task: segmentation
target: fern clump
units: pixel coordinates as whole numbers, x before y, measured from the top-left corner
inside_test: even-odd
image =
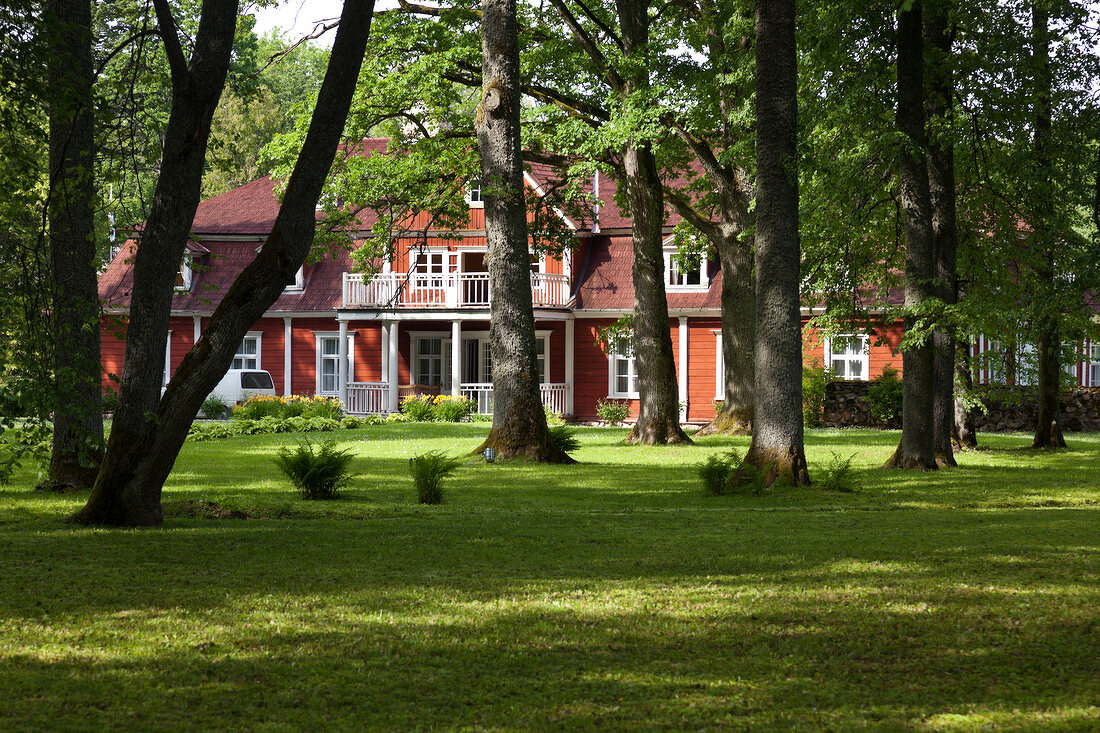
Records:
[[[698,473],[707,492],[713,495],[719,496],[727,493],[727,481],[731,473],[741,462],[741,457],[734,449],[725,454],[714,454],[708,457],[707,461],[698,468]]]
[[[576,431],[564,424],[560,424],[548,428],[549,437],[554,444],[563,452],[567,454],[577,450],[580,446],[580,442],[576,435]]]
[[[461,464],[460,461],[439,451],[430,451],[409,460],[410,472],[416,488],[419,503],[426,504],[442,504],[442,479],[453,473]]]
[[[856,470],[852,468],[851,464],[856,454],[844,458],[835,451],[831,451],[832,459],[828,464],[818,469],[815,483],[817,487],[826,491],[843,492],[848,493],[858,491],[860,487]]]
[[[299,491],[303,499],[334,499],[338,497],[339,490],[348,484],[353,476],[350,471],[350,465],[354,457],[349,450],[337,450],[334,441],[329,440],[317,445],[308,439],[299,442],[297,449],[282,448],[274,460],[276,465]]]

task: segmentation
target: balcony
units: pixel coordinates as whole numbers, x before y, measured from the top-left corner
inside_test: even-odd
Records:
[[[353,273],[343,273],[343,308],[434,308],[487,307],[491,299],[488,272],[456,273],[445,274],[386,273],[369,276]],[[564,307],[569,297],[568,276],[561,274],[531,273],[531,282],[534,307]]]

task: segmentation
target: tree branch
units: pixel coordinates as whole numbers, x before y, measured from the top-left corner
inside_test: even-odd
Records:
[[[173,87],[182,86],[188,79],[189,73],[186,61],[179,40],[177,27],[167,0],[153,0],[158,23],[159,32],[162,39],[171,73]]]
[[[553,5],[575,38],[592,60],[614,90],[621,94],[625,85],[624,81],[615,70],[610,67],[606,59],[595,42],[588,34],[565,5],[563,0],[550,0]]]

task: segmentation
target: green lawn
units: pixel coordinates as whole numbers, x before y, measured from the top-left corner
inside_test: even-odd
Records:
[[[298,500],[269,459],[297,436],[261,436],[187,445],[166,488],[165,502],[202,500],[247,513],[248,520],[170,516],[163,531],[86,530],[61,524],[83,499],[32,493],[33,475],[0,492],[0,730],[187,729],[507,729],[1100,730],[1100,435],[1070,435],[1072,450],[1053,454],[1030,452],[1027,435],[980,436],[987,449],[961,456],[961,468],[928,474],[879,470],[899,435],[869,431],[812,431],[807,438],[811,471],[835,453],[855,457],[863,490],[848,494],[811,489],[722,497],[704,495],[694,469],[711,453],[748,446],[746,440],[707,440],[696,446],[660,449],[619,445],[623,430],[583,429],[577,467],[488,464],[472,457],[445,486],[445,505],[418,506],[407,469],[408,457],[435,448],[455,454],[476,448],[488,426],[406,423],[338,434],[360,457],[361,476],[339,502],[311,503]]]

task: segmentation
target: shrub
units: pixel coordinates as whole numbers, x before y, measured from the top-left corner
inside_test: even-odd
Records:
[[[405,414],[397,412],[398,413],[391,413],[384,418],[384,422],[387,424],[413,422],[412,418]]]
[[[551,427],[563,425],[565,424],[561,415],[552,411],[548,405],[544,405],[544,412],[546,417],[547,425]]]
[[[277,397],[262,395],[255,395],[233,409],[232,416],[234,420],[256,420],[266,417],[282,417],[284,403]]]
[[[826,385],[835,377],[830,367],[824,366],[819,360],[815,359],[808,365],[803,365],[802,375],[803,397],[803,418],[805,427],[821,427],[824,417],[824,404]]]
[[[742,460],[735,450],[731,450],[728,454],[712,454],[703,465],[699,466],[698,473],[703,482],[705,490],[711,494],[719,496],[727,493],[726,483],[730,474]]]
[[[202,442],[211,440],[228,438],[236,434],[233,427],[228,424],[223,422],[217,423],[196,423],[191,426],[188,433],[188,439],[197,442]]]
[[[840,492],[854,492],[860,488],[855,469],[851,468],[851,463],[856,454],[843,459],[836,451],[831,451],[832,459],[828,464],[818,469],[815,485],[822,490]]]
[[[430,395],[410,395],[402,400],[401,407],[402,413],[406,415],[413,421],[421,422],[424,421],[431,421],[435,419],[435,411],[433,403],[433,397]]]
[[[118,393],[116,389],[108,388],[102,392],[102,410],[106,413],[113,413],[117,410]]]
[[[306,401],[299,399],[287,398],[283,404],[281,411],[283,417],[299,417],[304,416],[306,409]]]
[[[344,415],[339,399],[331,397],[314,396],[309,398],[299,398],[299,401],[304,405],[303,416],[309,418],[322,418],[336,420],[342,419]]]
[[[891,427],[897,427],[902,416],[903,387],[897,370],[888,366],[883,368],[883,372],[868,385],[867,397],[872,420],[876,424]]]
[[[275,464],[290,480],[299,491],[303,499],[332,499],[337,498],[339,490],[350,482],[352,475],[349,470],[354,457],[349,450],[337,450],[333,441],[326,441],[320,444],[316,450],[313,443],[307,439],[299,443],[296,449],[282,448],[274,460]]]
[[[461,464],[459,460],[438,451],[431,451],[410,459],[410,472],[415,484],[419,503],[426,504],[442,504],[442,492],[441,485],[442,479],[454,472]]]
[[[367,423],[363,418],[356,416],[348,416],[342,419],[340,424],[343,429],[352,430],[364,427]]]
[[[548,431],[550,438],[563,453],[570,453],[580,448],[580,442],[576,435],[575,430],[563,424],[549,427]]]
[[[217,395],[209,395],[201,406],[200,411],[203,416],[209,419],[218,419],[224,416],[228,410],[228,405],[224,399]]]
[[[434,412],[434,419],[447,422],[460,422],[473,411],[473,402],[464,396],[444,395],[435,398],[432,408]]]
[[[629,414],[629,407],[628,403],[622,401],[608,400],[599,400],[596,407],[597,414],[602,420],[612,425],[619,425],[626,419]]]

